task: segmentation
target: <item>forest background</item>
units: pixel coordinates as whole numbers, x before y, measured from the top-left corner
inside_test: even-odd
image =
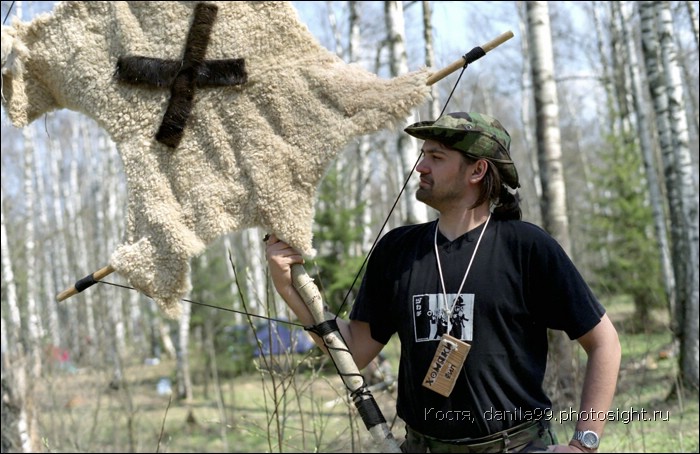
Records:
[[[499,118],[512,135],[512,156],[520,172],[524,219],[543,226],[560,241],[611,314],[621,334],[624,356],[615,408],[631,416],[625,425],[608,423],[605,451],[698,452],[698,2],[386,2],[293,2],[302,21],[328,50],[385,78],[426,66],[442,69],[468,51],[511,29],[515,36],[479,60],[434,85],[434,102],[417,109],[404,123],[436,118],[449,100],[446,111],[482,111]],[[163,317],[152,301],[115,276],[60,304],[55,294],[102,266],[122,239],[128,193],[121,161],[112,140],[90,119],[75,112],[55,111],[22,129],[14,128],[2,110],[2,452],[70,452],[343,451],[372,450],[353,406],[346,404],[333,367],[313,350],[302,354],[258,356],[263,330],[290,327],[294,338],[301,332],[269,284],[260,229],[227,234],[192,261],[192,291],[183,302],[183,317],[177,322]],[[418,143],[397,129],[361,138],[342,151],[320,186],[313,234],[318,257],[307,264],[331,309],[344,317],[350,309],[366,257],[375,239],[394,226],[433,219],[435,214],[413,199],[416,178],[408,178],[419,155]],[[583,370],[580,349],[570,340],[554,335],[547,385],[559,409],[574,408]],[[388,417],[394,410],[392,376],[398,360],[394,343],[387,347],[377,396]],[[26,20],[53,9],[53,2],[2,2],[2,16]],[[568,438],[572,421],[563,421],[558,433]]]

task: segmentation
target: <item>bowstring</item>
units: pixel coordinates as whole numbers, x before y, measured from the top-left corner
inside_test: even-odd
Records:
[[[247,311],[241,311],[224,307],[209,304],[198,301],[184,298],[180,300],[186,302],[205,307],[248,316],[262,319],[296,326],[304,328],[304,325],[287,320],[286,320],[254,314]],[[130,286],[102,280],[97,280],[95,282],[133,291],[138,291],[147,297],[153,299],[152,297]]]
[[[382,232],[386,226],[409,182],[411,177],[422,157],[423,154],[421,150],[412,168],[407,174],[403,184],[390,210],[376,236],[355,277],[338,310],[335,314],[336,319],[341,312],[343,308],[347,303],[350,295],[362,272],[368,261],[368,260],[380,238]],[[438,119],[443,115],[462,77],[469,63],[466,54],[464,57],[465,63],[442,109]]]
[[[15,3],[15,1],[12,1],[5,16],[3,20],[3,25],[5,25],[12,9]]]

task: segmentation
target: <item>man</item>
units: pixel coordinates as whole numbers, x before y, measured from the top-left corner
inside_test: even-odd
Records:
[[[415,197],[440,212],[438,221],[396,228],[381,238],[372,254],[349,321],[338,320],[339,329],[359,368],[363,368],[397,332],[401,341],[397,411],[406,424],[407,436],[402,448],[405,452],[492,452],[550,450],[562,452],[596,452],[614,393],[620,361],[620,345],[615,328],[565,252],[551,236],[535,225],[522,221],[516,190],[519,186],[517,170],[509,155],[510,137],[499,121],[481,113],[450,113],[435,121],[419,122],[406,128],[406,133],[423,140],[423,157],[416,169],[421,178]],[[551,404],[542,387],[546,365],[548,328],[562,330],[578,341],[588,355],[576,431],[568,445],[558,445],[549,427]],[[303,323],[312,326],[313,319],[291,284],[290,266],[304,261],[297,251],[272,236],[266,250],[274,286]],[[437,317],[418,317],[416,300],[421,311],[431,310]],[[417,335],[443,329],[437,339]],[[421,326],[446,319],[448,326]],[[461,326],[453,330],[457,317]]]

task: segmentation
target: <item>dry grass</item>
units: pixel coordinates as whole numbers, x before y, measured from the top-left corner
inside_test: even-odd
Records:
[[[124,385],[117,389],[110,389],[111,370],[49,371],[43,380],[35,385],[41,434],[47,452],[371,452],[377,449],[354,407],[346,402],[344,385],[329,363],[316,358],[295,357],[263,367],[259,364],[255,372],[240,376],[223,378],[219,387],[210,379],[204,382],[202,370],[192,370],[196,380],[193,399],[189,402],[156,392],[159,380],[166,378],[175,383],[175,361],[165,361],[157,365],[130,364],[125,368]],[[608,421],[602,449],[608,452],[698,452],[698,400],[696,394],[689,398],[667,398],[677,371],[677,359],[668,348],[671,338],[670,331],[656,327],[647,333],[626,333],[624,327],[630,309],[624,305],[609,313],[620,329],[623,348],[623,362],[613,409],[623,418],[633,416],[630,411],[647,412],[646,417],[654,420]],[[401,438],[404,424],[395,417],[395,392],[390,389],[373,393],[394,435]],[[565,422],[554,427],[561,440],[567,440],[573,429],[573,423]],[[386,353],[397,367],[398,344],[392,341]]]

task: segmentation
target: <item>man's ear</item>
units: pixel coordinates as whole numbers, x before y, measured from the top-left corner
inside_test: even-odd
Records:
[[[486,174],[488,169],[489,164],[487,160],[483,159],[478,159],[472,169],[471,175],[470,176],[470,180],[472,183],[476,183],[482,180]]]

